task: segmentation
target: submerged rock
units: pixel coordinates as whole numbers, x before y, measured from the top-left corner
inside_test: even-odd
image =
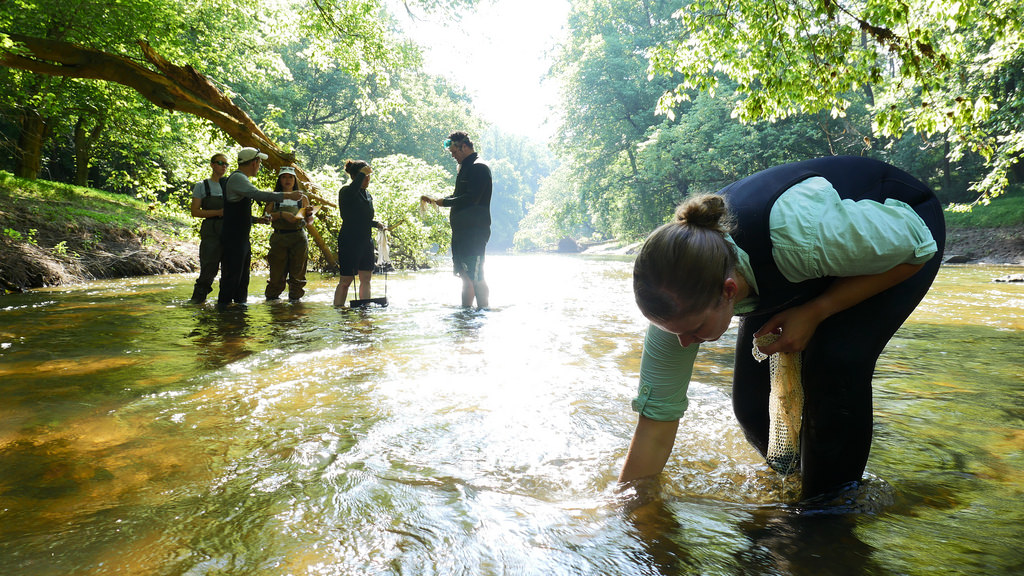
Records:
[[[997,282],[1005,282],[1009,283],[1024,282],[1024,273],[1020,274],[1011,274],[1001,277],[996,278],[992,281]]]

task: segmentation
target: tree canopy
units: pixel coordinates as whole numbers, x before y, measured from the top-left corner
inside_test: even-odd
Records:
[[[126,85],[160,108],[185,112],[211,121],[238,143],[262,148],[272,155],[272,164],[291,163],[255,122],[229,98],[235,84],[267,89],[272,79],[291,76],[280,50],[301,30],[305,30],[306,58],[316,66],[337,68],[362,79],[419,58],[415,48],[394,33],[378,0],[313,1],[288,0],[256,6],[235,0],[171,1],[156,3],[134,0],[108,4],[81,1],[25,0],[6,4],[0,20],[0,65],[45,76],[100,80]],[[42,140],[61,111],[55,104],[66,101],[66,93],[34,76],[11,75],[24,81],[10,103],[22,107],[22,139]],[[30,178],[37,167],[38,147],[20,146],[19,174]],[[368,100],[357,93],[356,104]]]
[[[758,0],[694,0],[673,13],[672,37],[650,48],[652,76],[673,78],[677,84],[661,98],[658,109],[668,112],[689,98],[693,90],[714,95],[726,77],[735,85],[734,115],[746,122],[767,121],[824,111],[841,118],[859,98],[866,98],[874,138],[899,138],[905,134],[940,135],[950,144],[949,160],[956,162],[972,151],[985,158],[987,170],[971,187],[984,200],[1001,193],[1007,185],[1007,174],[1019,162],[1024,146],[1024,46],[1021,23],[1024,5],[1015,0],[937,2],[933,0],[797,0],[766,2]]]
[[[691,192],[712,192],[732,181],[776,164],[831,154],[869,155],[900,166],[930,184],[944,202],[966,207],[1000,194],[1010,182],[1024,182],[1024,163],[1020,162],[1024,135],[1024,44],[1020,43],[1022,7],[1012,0],[940,3],[929,0],[785,0],[778,2],[743,0],[580,0],[573,3],[565,38],[557,49],[552,74],[561,81],[564,118],[555,151],[565,163],[539,191],[515,241],[522,247],[542,245],[558,238],[639,238],[669,218],[675,205]]]

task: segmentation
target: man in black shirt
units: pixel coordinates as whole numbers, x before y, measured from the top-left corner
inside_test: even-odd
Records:
[[[462,305],[470,308],[475,300],[478,308],[488,308],[489,289],[484,278],[483,264],[486,244],[489,239],[491,222],[489,207],[492,190],[492,179],[489,167],[479,160],[473,144],[465,131],[457,131],[452,133],[445,142],[446,147],[459,166],[455,189],[452,195],[439,199],[422,196],[421,201],[441,206],[451,207],[450,218],[452,233],[452,251],[454,271],[463,280]]]

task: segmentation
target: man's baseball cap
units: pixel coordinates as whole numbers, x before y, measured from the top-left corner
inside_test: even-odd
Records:
[[[249,147],[243,147],[238,153],[237,159],[239,163],[244,163],[252,160],[258,157],[263,160],[268,159],[268,155],[260,152],[257,149]]]

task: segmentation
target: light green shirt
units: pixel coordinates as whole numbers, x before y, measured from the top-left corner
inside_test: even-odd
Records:
[[[937,245],[923,220],[905,203],[890,198],[884,202],[843,200],[825,178],[812,177],[795,185],[782,194],[771,209],[769,224],[774,259],[781,273],[793,283],[815,278],[854,276],[882,273],[902,263],[919,264],[927,261],[937,253]],[[688,406],[686,394],[699,344],[681,347],[676,336],[651,325],[646,334],[641,365],[638,395],[632,402],[633,410],[653,420],[668,421],[680,419]],[[735,314],[751,313],[758,304],[756,276],[745,253],[727,236],[737,253],[737,268],[751,286],[751,295],[735,304]]]
[[[868,275],[882,273],[902,264],[920,264],[929,260],[937,251],[937,245],[923,220],[909,205],[894,199],[887,199],[883,204],[870,200],[842,200],[830,183],[822,177],[812,177],[793,186],[782,195],[772,209],[769,222],[774,259],[781,273],[793,283],[815,278]]]

